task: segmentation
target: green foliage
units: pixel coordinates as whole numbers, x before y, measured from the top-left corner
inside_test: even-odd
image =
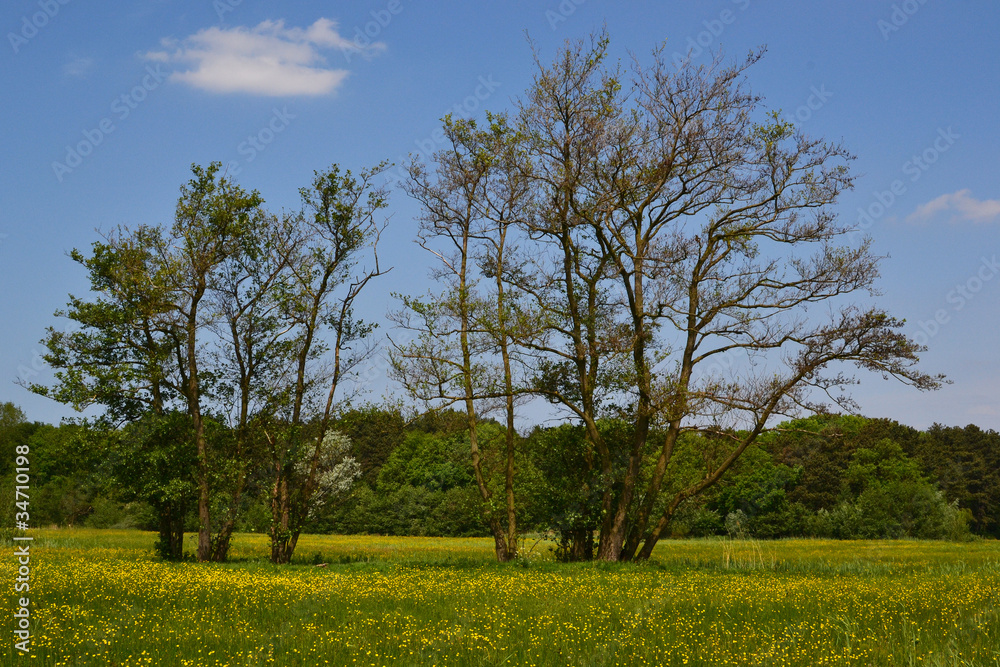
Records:
[[[774,538],[800,535],[802,531],[802,519],[806,511],[802,504],[790,502],[788,498],[788,490],[795,487],[802,475],[802,469],[775,463],[767,452],[759,447],[751,447],[742,456],[729,477],[715,488],[706,505],[720,517],[728,518],[733,512],[741,512],[746,518],[741,524],[741,531],[744,535],[762,538]]]
[[[51,524],[72,526],[82,523],[92,510],[92,504],[100,489],[108,483],[108,472],[99,436],[83,424],[64,423],[58,427],[42,424],[37,425],[27,440],[31,453],[32,476],[37,485],[33,487],[32,502],[32,522],[36,525],[47,525]]]
[[[109,471],[114,477],[116,490],[124,499],[148,502],[155,508],[171,505],[186,506],[194,503],[196,496],[194,473],[196,462],[195,450],[191,445],[191,426],[189,417],[177,411],[161,415],[149,413],[119,431],[106,433],[109,439],[108,456]]]
[[[475,484],[470,463],[470,446],[463,415],[452,410],[439,413],[430,413],[415,421],[409,430],[389,436],[400,443],[388,453],[373,482],[363,481],[356,485],[351,498],[341,507],[317,517],[310,525],[311,529],[330,530],[343,533],[443,536],[478,536],[486,534],[487,528],[482,519],[482,502]],[[488,422],[480,425],[480,435],[486,443],[497,440],[503,434],[499,426]],[[371,413],[379,423],[396,421],[393,415],[375,411]],[[354,420],[353,429],[366,432],[361,424]]]
[[[949,501],[954,502],[971,513],[970,526],[975,533],[1000,539],[1000,433],[991,430],[985,431],[974,425],[963,427],[946,427],[936,424],[919,436],[912,455],[920,461],[925,472],[935,480]]]
[[[796,485],[788,491],[788,500],[801,504],[811,511],[832,507],[840,498],[843,479],[860,432],[868,421],[861,417],[833,415],[817,415],[808,418],[790,421],[779,425],[776,430],[760,437],[760,446],[768,450],[777,463],[800,469],[802,474]]]
[[[469,485],[474,481],[469,463],[469,442],[467,433],[459,433],[443,436],[417,431],[411,431],[405,435],[402,444],[391,453],[378,475],[378,486],[381,491],[393,492],[404,486],[421,487],[431,491],[446,491],[451,488]]]
[[[703,537],[721,534],[725,530],[724,519],[717,511],[705,507],[703,503],[690,502],[680,505],[671,522],[671,537],[680,538],[690,537],[692,538]]]
[[[743,455],[719,484],[700,497],[681,503],[668,533],[674,538],[734,534],[760,539],[803,535],[857,539],[908,538],[962,540],[993,523],[996,467],[987,465],[998,453],[996,432],[935,426],[921,434],[891,421],[835,416],[820,416],[782,424]],[[181,558],[183,530],[196,529],[194,466],[189,417],[183,413],[147,414],[120,429],[92,423],[53,425],[26,422],[19,409],[0,405],[0,426],[7,451],[18,445],[29,445],[33,478],[32,525],[81,525],[104,528],[134,527],[160,531],[160,554],[169,558]],[[469,461],[469,442],[463,414],[447,411],[423,416],[406,425],[398,409],[369,407],[344,414],[336,423],[339,433],[355,433],[365,445],[345,439],[340,454],[366,455],[370,479],[360,479],[344,499],[330,504],[308,520],[308,531],[391,535],[478,536],[489,534]],[[517,500],[521,530],[552,530],[558,534],[557,558],[584,560],[594,547],[594,532],[599,527],[602,478],[592,465],[582,427],[565,423],[516,438]],[[679,438],[668,476],[675,490],[696,481],[714,461],[712,443],[700,435],[687,434]],[[215,511],[224,517],[228,500],[227,457],[235,450],[232,429],[208,417],[205,432],[219,461],[213,473]],[[264,533],[272,517],[267,485],[252,477],[237,508],[237,530]],[[496,496],[502,492],[504,428],[494,422],[480,422],[483,469]],[[626,422],[605,420],[599,423],[602,434],[620,453],[630,434]],[[811,467],[817,464],[831,479],[819,479]],[[655,458],[643,461],[643,476],[648,475]],[[8,455],[4,480],[12,474]]]
[[[858,539],[913,537],[931,539],[967,539],[971,513],[954,498],[949,498],[924,471],[924,466],[905,450],[916,450],[918,442],[926,443],[926,436],[890,420],[824,415],[785,423],[761,438],[759,448],[750,448],[722,482],[708,493],[704,503],[679,513],[677,535],[690,534],[693,517],[710,509],[723,519],[727,531],[760,538],[771,538],[804,535]]]
[[[86,527],[102,529],[132,529],[139,528],[147,530],[155,529],[156,523],[156,516],[150,504],[139,502],[123,503],[104,496],[97,496],[92,502],[92,510],[85,521]]]
[[[829,512],[827,529],[830,535],[844,539],[876,539],[910,537],[930,539],[961,539],[967,536],[968,513],[954,504],[949,504],[940,490],[921,472],[919,463],[909,458],[898,443],[884,438],[871,447],[856,449],[846,474],[842,501]]]
[[[28,422],[22,410],[17,406],[10,402],[0,403],[0,437],[5,443],[14,429],[23,424]]]
[[[405,421],[399,408],[367,405],[362,407],[349,410],[340,415],[337,420],[336,429],[350,438],[352,445],[351,453],[361,468],[361,480],[371,485],[375,485],[379,474],[392,452],[402,444],[405,436]]]
[[[533,500],[543,521],[543,526],[560,534],[564,542],[596,530],[599,524],[602,486],[598,470],[594,468],[590,447],[585,438],[583,427],[569,424],[544,429],[538,428],[530,435],[526,443],[532,462],[539,472],[542,482],[536,489]]]
[[[350,534],[407,535],[461,537],[482,536],[489,533],[481,517],[481,501],[474,486],[453,487],[445,491],[431,489],[421,486],[402,485],[389,492],[376,491],[363,482],[355,490],[353,502],[346,506],[328,525],[338,532]],[[317,528],[322,525],[316,521]]]

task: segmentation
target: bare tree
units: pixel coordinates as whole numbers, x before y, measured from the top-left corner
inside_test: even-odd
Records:
[[[423,206],[419,243],[439,260],[433,275],[446,286],[444,292],[428,301],[403,297],[404,309],[393,316],[397,324],[418,334],[413,343],[395,346],[392,358],[395,373],[410,394],[440,410],[459,403],[465,408],[473,471],[484,508],[484,517],[494,538],[497,560],[508,561],[517,557],[517,515],[514,488],[515,466],[515,402],[525,387],[516,377],[513,329],[523,325],[516,296],[508,294],[506,276],[511,268],[517,216],[521,216],[528,186],[511,154],[517,148],[504,116],[489,116],[487,127],[480,129],[474,121],[445,118],[443,130],[449,146],[435,155],[435,171],[418,161],[410,165],[406,191]],[[505,415],[503,489],[502,503],[497,502],[484,468],[478,423],[481,415],[498,409]],[[492,290],[479,288],[479,275],[492,281]]]
[[[511,286],[533,297],[537,307],[549,314],[547,335],[517,342],[538,355],[536,390],[583,423],[603,479],[602,516],[597,557],[606,561],[648,557],[680,503],[714,484],[776,416],[827,409],[816,395],[827,395],[842,407],[851,405],[841,391],[855,380],[841,370],[845,362],[924,389],[936,388],[941,380],[914,369],[920,347],[898,331],[902,323],[877,307],[858,305],[852,295],[876,295],[877,263],[866,240],[857,248],[845,244],[848,231],[829,208],[852,182],[847,166],[852,157],[843,147],[806,136],[765,109],[761,98],[747,91],[743,75],[763,54],[754,52],[737,64],[673,67],[657,50],[649,67],[635,60],[630,78],[606,65],[607,35],[565,47],[551,66],[542,66],[519,108],[519,132],[524,141],[522,172],[532,180],[536,214],[527,222],[527,231],[538,243],[534,276],[523,276]],[[664,499],[665,477],[679,435],[690,431],[723,435],[732,446],[701,480]],[[604,416],[626,418],[633,426],[628,443],[606,443],[596,424]],[[739,355],[738,374],[715,378],[703,371],[720,355]],[[652,451],[650,432],[655,428],[666,432]],[[655,454],[652,469],[643,463]]]

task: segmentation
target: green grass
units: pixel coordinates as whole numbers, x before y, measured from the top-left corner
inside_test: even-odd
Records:
[[[33,657],[17,658],[11,628],[2,657],[3,664],[60,665],[571,665],[575,666],[640,665],[1000,665],[1000,545],[993,541],[962,544],[911,541],[885,542],[684,540],[661,543],[650,564],[558,564],[542,543],[522,562],[500,565],[492,561],[491,540],[473,539],[304,536],[291,567],[276,567],[267,562],[268,545],[263,535],[238,535],[230,564],[161,563],[152,558],[153,534],[128,531],[38,530],[32,550]],[[14,563],[8,556],[0,567],[13,589]],[[330,564],[326,568],[312,567],[314,558]],[[14,612],[11,591],[6,618]]]

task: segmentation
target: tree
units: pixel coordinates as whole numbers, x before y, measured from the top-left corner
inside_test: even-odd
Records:
[[[824,396],[843,408],[853,406],[844,390],[856,380],[841,369],[847,364],[924,389],[935,389],[943,379],[915,370],[919,346],[900,332],[902,323],[880,308],[860,305],[857,295],[874,295],[878,261],[867,240],[854,247],[845,242],[851,227],[840,224],[831,207],[852,182],[847,149],[800,133],[746,88],[744,76],[763,54],[753,53],[739,63],[673,67],[658,48],[649,67],[636,62],[630,79],[606,64],[608,40],[604,34],[564,48],[550,67],[542,65],[518,109],[514,154],[531,186],[522,232],[533,241],[530,267],[506,275],[511,290],[528,296],[546,331],[516,338],[517,346],[532,353],[538,370],[533,389],[582,423],[601,486],[601,523],[597,557],[603,560],[647,559],[681,503],[713,486],[777,417],[825,411]],[[667,476],[678,439],[687,431],[715,435],[711,446],[728,445],[697,481],[662,497],[670,485]],[[629,421],[632,433],[623,456],[618,456],[597,425],[603,416]],[[723,354],[737,361],[728,373],[712,369]],[[654,461],[647,474],[642,464],[651,453]],[[662,429],[663,438],[650,439],[653,428]]]
[[[261,463],[268,461],[272,473],[273,549],[287,563],[314,494],[325,490],[333,465],[324,449],[338,385],[368,355],[368,348],[357,345],[373,328],[353,317],[353,303],[367,283],[382,273],[374,250],[381,230],[372,215],[385,205],[382,191],[369,185],[381,168],[364,172],[359,182],[335,168],[317,177],[312,191],[303,192],[310,215],[270,215],[257,191],[247,192],[220,172],[221,165],[192,166],[192,179],[182,188],[171,227],[119,227],[94,246],[90,256],[74,250],[72,257],[87,269],[95,300],[71,298],[68,310],[60,313],[80,325],[69,334],[49,329],[46,360],[57,370],[54,387],[31,385],[32,390],[80,408],[93,404],[104,405],[109,426],[150,420],[149,428],[137,428],[122,441],[138,457],[166,455],[159,432],[182,410],[190,428],[168,427],[173,436],[184,437],[195,454],[199,533],[197,559],[225,561],[238,515],[247,501],[247,484],[261,480]],[[169,555],[177,556],[179,523],[172,508],[162,540]],[[181,489],[185,480],[167,483],[158,466],[149,466],[151,487]],[[364,250],[372,250],[372,266],[356,268]],[[325,332],[332,332],[332,359],[326,358]],[[307,473],[295,472],[308,451]],[[171,464],[165,468],[180,475],[183,468]]]
[[[217,179],[220,163],[213,163],[207,168],[192,166],[193,177],[181,191],[169,242],[157,244],[156,249],[167,287],[172,297],[172,309],[177,318],[183,342],[183,362],[180,371],[185,380],[181,388],[192,424],[192,433],[197,453],[198,509],[199,527],[197,555],[199,561],[224,560],[228,551],[228,536],[224,531],[213,544],[212,536],[209,449],[206,433],[204,408],[206,388],[201,366],[202,356],[199,352],[200,336],[214,314],[208,308],[210,291],[224,264],[241,250],[243,238],[260,218],[262,199],[257,192],[248,193],[223,176]]]
[[[818,415],[807,418],[784,422],[760,438],[759,444],[769,450],[777,463],[801,469],[802,473],[799,483],[789,492],[789,501],[801,503],[810,510],[830,509],[838,502],[851,456],[858,446],[859,432],[865,429],[867,420],[861,417],[834,415]]]
[[[190,509],[197,501],[197,488],[191,472],[197,464],[196,453],[190,446],[190,421],[185,413],[172,411],[162,414],[148,413],[138,420],[117,431],[107,431],[103,433],[109,473],[117,497],[126,500],[138,500],[150,504],[157,518],[158,539],[155,550],[163,558],[169,560],[183,559],[183,541],[184,525]]]
[[[6,442],[8,433],[16,427],[27,421],[25,416],[22,410],[12,402],[5,402],[0,405],[0,437]]]
[[[345,449],[326,450],[340,441],[330,437],[336,396],[344,383],[374,351],[365,340],[375,328],[354,316],[355,303],[369,282],[392,269],[380,266],[377,249],[383,226],[375,217],[387,204],[386,191],[372,182],[387,167],[384,162],[355,176],[349,171],[342,174],[336,164],[324,173],[316,172],[312,187],[299,190],[305,207],[301,219],[306,234],[303,248],[292,265],[291,275],[280,297],[284,327],[295,336],[291,345],[292,372],[285,404],[266,433],[272,473],[271,498],[271,560],[276,563],[289,563],[301,532],[311,512],[311,502],[325,495],[324,481],[343,465],[353,469]],[[309,406],[315,388],[326,386],[326,400],[315,406]],[[326,331],[333,336],[328,346],[320,336]],[[324,361],[328,364],[325,371],[316,367]],[[339,464],[331,460],[331,456],[343,459]]]
[[[782,464],[776,464],[765,450],[755,446],[747,450],[734,465],[729,475],[711,489],[706,506],[724,520],[736,512],[741,512],[744,519],[743,529],[745,533],[760,538],[773,538],[798,536],[804,533],[802,523],[807,511],[804,506],[789,502],[787,491],[798,483],[802,472],[802,468],[791,468]]]
[[[528,438],[528,448],[534,464],[543,481],[535,491],[534,503],[544,518],[544,528],[555,531],[559,537],[555,555],[558,560],[571,561],[592,561],[594,554],[594,531],[600,526],[601,496],[601,481],[593,463],[592,452],[581,426],[564,423],[547,429],[536,428]],[[598,427],[606,433],[607,423],[599,422]]]
[[[27,385],[30,391],[69,405],[80,412],[93,404],[106,407],[105,419],[110,423],[120,423],[136,419],[147,410],[159,415],[173,406],[183,406],[185,386],[183,332],[175,316],[164,267],[155,253],[164,246],[162,230],[156,227],[140,226],[133,230],[120,226],[92,246],[89,256],[74,248],[69,256],[87,271],[91,291],[98,296],[89,301],[70,295],[67,309],[55,312],[78,325],[67,333],[50,326],[42,342],[47,350],[43,358],[55,371],[56,381],[52,387],[36,384]]]
[[[960,540],[967,536],[970,511],[959,509],[957,503],[949,504],[942,493],[921,471],[919,462],[907,456],[899,444],[889,439],[883,439],[868,447],[858,448],[851,457],[851,464],[846,472],[843,499],[828,515],[831,531],[835,536],[848,539],[879,539],[907,537]]]
[[[351,453],[360,466],[361,480],[370,486],[374,485],[382,468],[394,450],[402,444],[404,437],[405,420],[401,411],[398,407],[388,405],[383,407],[371,404],[347,410],[339,415],[335,426],[337,430],[347,436],[351,442]]]
[[[361,474],[360,464],[350,455],[351,440],[343,434],[333,431],[328,431],[321,446],[319,458],[314,461],[312,452],[305,450],[305,455],[294,467],[293,474],[303,480],[307,480],[311,473],[313,477],[311,498],[305,505],[307,514],[305,519],[311,519],[324,510],[342,501],[350,491],[355,481]]]
[[[1000,434],[991,430],[985,431],[971,424],[963,428],[933,424],[920,438],[913,454],[922,464],[924,469],[938,484],[949,501],[957,501],[959,505],[972,513],[972,528],[977,534],[1000,537]]]
[[[440,261],[433,275],[446,286],[444,292],[427,301],[403,297],[403,310],[392,316],[400,327],[418,334],[412,343],[396,346],[392,360],[395,373],[412,396],[441,410],[457,404],[464,407],[471,447],[471,462],[484,509],[484,516],[494,538],[497,559],[502,562],[516,558],[518,531],[514,488],[515,466],[515,401],[524,388],[515,378],[514,329],[524,325],[516,296],[508,291],[506,275],[516,263],[516,249],[511,241],[516,217],[522,215],[527,183],[514,161],[515,141],[504,117],[489,115],[487,128],[481,130],[475,122],[444,117],[443,131],[448,146],[434,155],[436,168],[433,172],[420,162],[411,164],[405,190],[422,205],[419,243]],[[503,503],[498,503],[483,468],[478,424],[480,414],[500,407],[506,418]],[[477,270],[494,284],[489,294],[477,290]]]

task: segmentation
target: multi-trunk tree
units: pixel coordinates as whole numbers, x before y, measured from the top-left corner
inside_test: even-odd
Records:
[[[743,78],[761,54],[752,54],[738,64],[684,65],[678,70],[657,51],[650,66],[635,65],[630,78],[605,65],[607,41],[602,35],[589,45],[569,46],[550,67],[542,67],[519,110],[520,131],[526,138],[526,172],[533,175],[538,213],[528,229],[546,249],[538,266],[548,290],[519,283],[556,322],[549,339],[524,341],[552,361],[537,388],[584,423],[604,479],[598,558],[605,560],[647,559],[680,504],[714,484],[777,416],[824,409],[823,395],[849,406],[841,391],[854,380],[841,370],[850,364],[929,390],[941,381],[914,369],[918,346],[898,331],[902,323],[878,307],[860,305],[858,296],[874,294],[878,260],[865,242],[853,247],[845,241],[851,228],[840,223],[830,207],[852,182],[847,166],[852,157],[843,147],[806,136],[765,108],[761,99],[747,90]],[[693,430],[730,443],[725,452],[716,452],[700,480],[661,498],[677,438]],[[614,458],[595,421],[602,413],[628,418],[633,427],[621,458]],[[726,377],[706,371],[721,354],[739,359]],[[649,439],[653,427],[665,433],[655,444]],[[652,467],[642,465],[649,454],[656,454]]]
[[[847,166],[853,158],[843,147],[800,133],[747,89],[744,77],[762,55],[754,52],[737,64],[675,65],[656,50],[648,67],[636,61],[630,74],[607,64],[608,39],[604,34],[564,48],[550,66],[542,65],[511,118],[493,122],[492,152],[456,142],[455,124],[446,122],[449,147],[436,156],[438,179],[431,187],[413,178],[425,215],[425,231],[451,242],[453,255],[440,255],[451,285],[447,297],[435,304],[409,302],[410,314],[422,317],[421,353],[407,388],[421,396],[438,386],[438,398],[474,402],[529,391],[552,402],[583,427],[587,444],[585,463],[592,467],[601,495],[597,557],[603,560],[647,559],[680,505],[713,485],[778,417],[825,410],[824,395],[842,407],[851,405],[843,391],[855,380],[843,370],[851,365],[928,390],[942,381],[915,369],[919,346],[900,332],[901,322],[867,301],[876,294],[877,261],[867,241],[854,245],[831,207],[853,181]],[[515,388],[487,382],[498,348],[486,345],[476,318],[484,306],[475,289],[479,279],[498,279],[498,294],[515,295],[532,325],[503,326],[506,350],[535,372],[529,383]],[[701,434],[712,451],[700,478],[679,487],[668,477],[677,443],[685,433]],[[469,243],[510,243],[511,235],[497,220],[512,222],[522,259],[507,267],[486,265],[471,273]],[[487,187],[490,173],[524,185],[508,213],[490,216],[497,195]],[[602,418],[629,423],[612,442],[600,426]]]
[[[194,455],[199,529],[197,559],[224,560],[250,483],[271,485],[273,560],[288,563],[301,527],[315,500],[327,500],[355,479],[343,443],[328,430],[338,388],[368,352],[363,342],[372,329],[354,317],[353,304],[369,280],[382,274],[375,251],[381,229],[374,217],[385,204],[384,193],[370,183],[381,167],[364,172],[359,181],[335,168],[316,176],[313,189],[303,191],[306,208],[301,214],[274,215],[265,210],[259,193],[247,192],[219,172],[219,163],[193,167],[193,178],[182,188],[172,227],[119,228],[94,245],[90,256],[74,250],[72,257],[88,270],[94,300],[71,298],[68,310],[60,314],[77,323],[73,332],[48,331],[46,361],[57,370],[53,387],[32,385],[33,390],[79,408],[102,404],[110,424],[133,423],[150,415],[153,424],[181,410],[186,416],[188,429],[171,428],[171,438],[184,434]],[[176,515],[182,504],[168,502],[162,504],[161,543],[176,557],[182,524]],[[127,439],[144,454],[160,440],[135,427]]]

